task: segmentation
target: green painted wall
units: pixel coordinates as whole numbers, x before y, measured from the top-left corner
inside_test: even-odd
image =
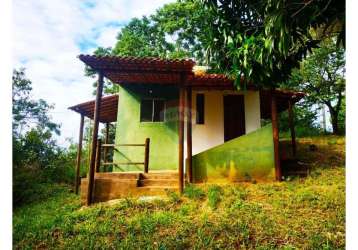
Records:
[[[214,181],[242,181],[265,180],[274,180],[274,153],[272,131],[272,126],[270,123],[269,125],[243,136],[236,138],[225,143],[193,156],[193,182]]]
[[[121,85],[119,91],[118,113],[115,144],[140,143],[144,143],[146,137],[150,137],[150,147],[149,170],[170,169],[177,169],[178,159],[178,124],[177,119],[178,89],[172,86],[152,85],[135,85]],[[165,99],[166,103],[165,122],[140,122],[140,99],[149,97]],[[144,147],[117,147],[114,153],[114,162],[144,162]],[[143,165],[122,165],[112,171],[132,171],[143,170]]]

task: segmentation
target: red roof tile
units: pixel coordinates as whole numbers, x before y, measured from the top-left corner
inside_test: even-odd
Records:
[[[147,57],[130,57],[108,56],[83,55],[79,55],[79,59],[91,67],[95,70],[108,70],[131,71],[146,71],[161,72],[191,72],[192,68],[195,64],[194,60],[186,59],[166,59]]]
[[[109,95],[111,96],[106,96],[102,97],[101,102],[101,109],[99,121],[104,123],[109,122],[114,122],[117,120],[118,104],[118,95]],[[93,100],[82,103],[70,107],[68,108],[83,115],[91,119],[93,119],[94,114],[95,100]]]
[[[215,89],[227,89],[232,90],[236,89],[233,80],[223,74],[213,74],[195,75],[192,70],[195,63],[193,60],[164,59],[146,57],[148,58],[129,57],[107,56],[80,55],[79,59],[96,71],[102,71],[105,77],[109,79],[114,83],[120,84],[122,83],[159,84],[178,85],[183,84],[194,88]],[[304,93],[281,90],[275,90],[275,94],[278,98],[278,106],[279,112],[287,109],[289,99],[295,102],[299,101],[304,95]],[[260,90],[260,94],[262,111],[264,117],[269,117],[270,113],[271,91],[267,90]],[[82,113],[93,119],[93,113],[94,101],[90,102],[79,104],[70,108],[76,111]],[[117,116],[118,96],[117,103],[109,105],[113,108],[106,108],[100,113],[105,112],[102,121],[115,121]],[[259,90],[254,84],[248,84],[247,90]],[[187,76],[186,81],[182,83],[181,78],[182,73]],[[102,107],[107,107],[104,102]],[[105,97],[101,100],[104,100],[109,97]]]

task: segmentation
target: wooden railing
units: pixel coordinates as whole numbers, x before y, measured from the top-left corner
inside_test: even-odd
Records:
[[[150,139],[146,137],[145,143],[143,144],[102,144],[100,139],[99,138],[97,142],[96,155],[96,172],[100,172],[100,167],[101,165],[105,167],[107,166],[114,165],[144,165],[144,173],[148,173],[149,161],[149,160]],[[144,157],[144,161],[142,162],[107,162],[107,156],[108,148],[113,148],[111,149],[116,150],[116,147],[126,147],[129,146],[136,146],[143,147],[145,148]],[[104,149],[103,162],[101,162],[101,154],[102,148]]]

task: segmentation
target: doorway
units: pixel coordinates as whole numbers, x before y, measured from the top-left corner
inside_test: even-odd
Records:
[[[224,98],[224,140],[225,142],[240,136],[244,135],[246,131],[245,126],[245,112],[244,95],[225,95]]]

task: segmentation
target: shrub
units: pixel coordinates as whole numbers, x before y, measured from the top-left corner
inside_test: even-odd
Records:
[[[216,209],[218,204],[221,200],[222,189],[220,186],[216,185],[213,185],[208,188],[208,203],[211,208]]]
[[[74,184],[75,169],[74,168],[76,151],[72,150],[65,150],[57,146],[51,138],[51,135],[45,132],[35,129],[18,138],[13,138],[14,143],[13,152],[14,159],[13,166],[13,204],[15,207],[27,202],[34,200],[38,200],[42,193],[41,184],[52,183],[61,183]]]

